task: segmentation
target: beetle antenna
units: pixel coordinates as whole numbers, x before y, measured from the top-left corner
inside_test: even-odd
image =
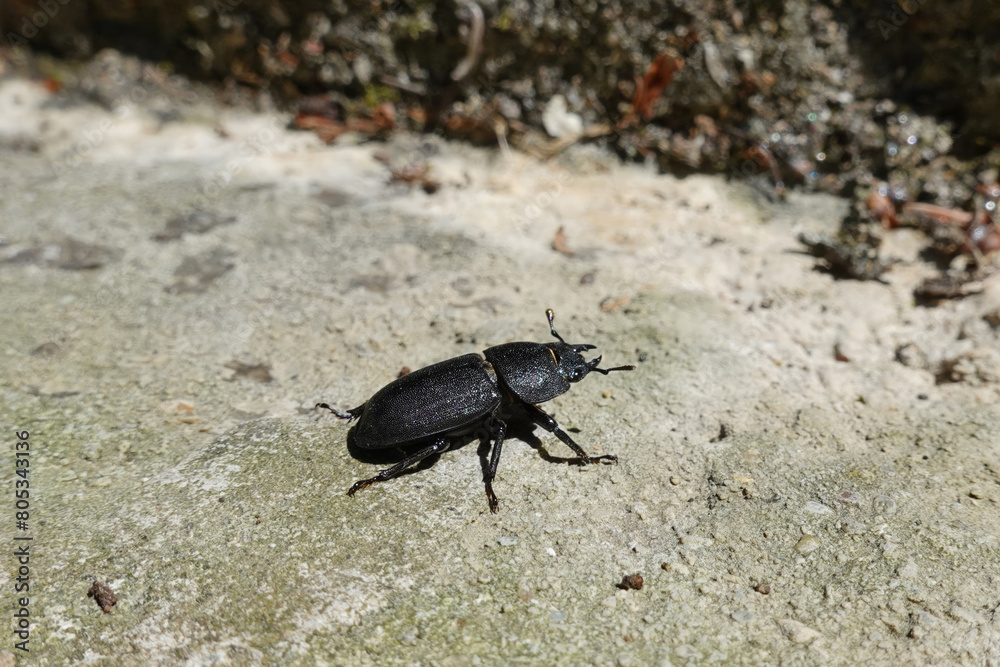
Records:
[[[606,375],[610,372],[615,371],[630,371],[635,370],[636,367],[633,365],[625,365],[623,366],[615,367],[607,369],[596,367],[591,368],[590,370],[599,372]]]
[[[588,363],[589,371],[596,371],[606,375],[610,372],[615,371],[630,371],[635,369],[635,365],[627,365],[606,369],[597,367],[603,357],[599,357]]]
[[[546,316],[548,320],[550,326],[550,330],[553,336],[557,338],[561,342],[565,344],[564,340],[556,331],[554,327],[554,311],[550,308],[546,310]]]
[[[348,413],[342,413],[333,408],[329,405],[325,403],[317,403],[315,407],[318,408],[323,408],[328,410],[332,412],[336,417],[340,419],[353,420],[355,417],[355,415]]]

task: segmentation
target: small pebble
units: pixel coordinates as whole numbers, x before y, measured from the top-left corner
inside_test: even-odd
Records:
[[[948,614],[954,619],[977,625],[983,623],[984,619],[976,612],[960,604],[955,604],[949,609]]]
[[[771,587],[767,584],[759,584],[753,588],[755,591],[763,595],[769,595],[771,591]]]
[[[838,501],[844,504],[848,505],[857,506],[861,504],[861,496],[856,492],[850,491],[842,493],[839,497]]]
[[[631,575],[624,575],[618,587],[623,590],[641,590],[644,582],[642,576],[638,574]]]
[[[777,619],[777,623],[788,639],[795,643],[808,643],[816,639],[821,636],[819,632],[794,619]]]
[[[680,537],[680,543],[693,549],[702,549],[711,546],[715,542],[711,539],[693,535],[684,535]]]
[[[846,534],[862,534],[865,530],[865,525],[860,522],[851,520],[853,521],[847,521],[841,524],[841,530]]]
[[[803,509],[810,513],[820,515],[829,514],[833,512],[832,509],[821,503],[814,501],[809,501],[804,505]]]
[[[821,541],[813,535],[804,535],[795,546],[795,548],[799,553],[806,554],[814,551],[821,546]]]
[[[887,516],[893,514],[896,508],[896,504],[894,500],[887,496],[883,495],[878,495],[873,500],[872,504],[874,513]]]
[[[195,406],[193,402],[181,399],[163,401],[160,405],[162,410],[169,413],[184,414],[193,414],[195,411]]]
[[[692,658],[699,655],[695,648],[688,644],[684,644],[677,647],[674,652],[680,658],[685,659]]]

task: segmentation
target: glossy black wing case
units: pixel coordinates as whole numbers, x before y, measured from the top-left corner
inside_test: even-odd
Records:
[[[484,418],[500,405],[501,397],[495,376],[489,364],[479,354],[469,354],[435,364],[412,372],[394,381],[376,393],[365,405],[361,418],[355,427],[354,440],[356,446],[365,449],[378,449],[391,447],[439,434],[444,434],[472,424]]]

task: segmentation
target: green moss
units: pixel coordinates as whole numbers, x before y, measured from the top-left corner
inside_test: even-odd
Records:
[[[515,21],[512,11],[510,7],[504,7],[494,21],[494,25],[497,30],[505,32],[509,31],[513,28]]]
[[[401,98],[398,90],[391,87],[373,84],[366,84],[364,92],[364,101],[366,108],[371,109],[386,101],[394,103],[398,102]]]
[[[407,38],[414,41],[418,40],[422,35],[435,33],[437,27],[433,20],[431,9],[425,8],[418,8],[413,14],[400,14],[392,28],[394,36]]]

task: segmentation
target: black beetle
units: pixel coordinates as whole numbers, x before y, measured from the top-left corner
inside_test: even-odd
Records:
[[[486,349],[482,355],[472,353],[444,361],[409,373],[388,384],[362,405],[342,413],[324,403],[316,404],[342,419],[359,420],[353,428],[353,444],[360,449],[371,450],[394,448],[433,439],[433,443],[373,477],[356,482],[347,493],[352,496],[361,489],[393,477],[427,457],[448,450],[448,438],[467,434],[484,424],[494,442],[488,468],[483,477],[491,513],[498,512],[498,502],[492,488],[507,426],[503,420],[517,406],[535,423],[555,435],[578,455],[585,464],[601,461],[617,462],[617,456],[609,455],[591,457],[560,428],[555,420],[536,405],[561,395],[593,370],[607,375],[611,371],[635,370],[632,365],[606,369],[598,367],[601,357],[588,362],[579,353],[596,348],[589,344],[568,345],[554,329],[554,312],[549,308],[546,313],[551,333],[560,342],[547,344],[526,342],[507,343]]]

